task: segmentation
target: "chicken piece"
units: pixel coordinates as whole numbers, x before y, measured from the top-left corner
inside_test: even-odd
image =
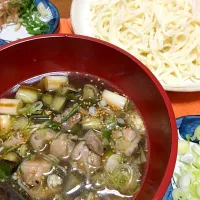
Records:
[[[20,164],[21,177],[26,184],[31,186],[35,186],[41,182],[44,174],[50,172],[51,168],[52,168],[52,164],[40,157],[37,157],[32,160],[27,160],[23,161],[21,165]]]
[[[71,155],[72,162],[72,166],[78,169],[84,173],[84,174],[88,174],[89,170],[90,170],[89,167],[90,166],[94,168],[98,168],[101,164],[101,157],[98,155],[92,152],[90,152],[84,141],[80,142],[75,146],[75,147]]]
[[[137,112],[132,112],[128,113],[128,114],[125,120],[126,120],[127,124],[132,127],[138,131],[139,131],[143,134],[145,133],[144,130],[145,132],[145,127],[143,121]]]
[[[74,148],[75,144],[72,140],[68,139],[67,134],[62,134],[57,137],[57,138],[53,140],[50,146],[50,153],[61,159],[64,159],[68,158],[71,154]]]
[[[76,124],[80,122],[81,118],[81,113],[75,113],[75,114],[68,119],[68,120],[63,123],[62,124],[61,130],[64,131],[66,131],[72,129]],[[61,114],[55,116],[53,120],[54,121],[58,123],[61,123],[63,118],[69,114],[71,112],[72,108],[69,108],[67,109]]]
[[[138,134],[134,140],[133,140],[131,144],[124,152],[125,155],[127,156],[131,156],[136,148],[137,148],[139,143],[141,139],[141,135]]]
[[[88,158],[88,164],[92,167],[96,168],[100,167],[101,163],[101,157],[98,155],[92,152],[91,153]]]
[[[81,121],[81,114],[79,113],[77,113],[75,114],[66,121],[63,123],[62,122],[61,130],[66,131],[70,130],[71,129],[77,124]]]
[[[51,140],[56,136],[56,132],[50,129],[41,129],[43,130],[39,130],[32,135],[30,139],[30,142],[32,146],[36,151],[40,151],[45,148],[45,146],[49,140]]]
[[[135,131],[129,128],[127,128],[122,131],[124,139],[131,141],[132,141],[136,138],[136,134],[137,135]]]
[[[11,137],[11,138],[7,140],[3,143],[3,147],[8,148],[19,145],[25,143],[25,141],[23,137],[21,136],[19,132],[15,134]]]
[[[62,119],[62,115],[60,114],[56,115],[53,119],[53,121],[57,123],[61,123]]]
[[[88,147],[90,149],[97,154],[101,156],[103,155],[103,145],[101,141],[98,137],[94,132],[93,130],[89,130],[85,135],[84,137],[86,144]]]
[[[141,138],[142,138],[140,134],[138,134],[133,130],[129,128],[127,128],[121,131],[113,131],[112,134],[112,138],[116,138],[114,139],[116,142],[115,147],[117,152],[119,152],[123,153],[127,156],[131,156],[136,148],[138,147],[138,143],[140,142]]]
[[[82,172],[82,173],[87,174],[89,170],[88,166],[88,162],[89,150],[87,146],[86,146],[84,141],[83,141],[79,143],[75,146],[75,147],[71,155],[72,161],[72,165],[75,169],[76,168]]]
[[[115,140],[120,139],[118,138],[123,137],[123,135],[122,131],[116,130],[117,131],[112,131],[112,139]]]
[[[82,150],[83,150],[85,146],[85,143],[86,142],[82,141],[78,143],[75,147],[71,155],[71,158],[74,160],[78,160],[81,156]]]

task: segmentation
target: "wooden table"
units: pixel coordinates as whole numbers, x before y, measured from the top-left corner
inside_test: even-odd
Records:
[[[60,15],[61,18],[69,18],[70,16],[70,9],[72,0],[49,0],[58,8]]]

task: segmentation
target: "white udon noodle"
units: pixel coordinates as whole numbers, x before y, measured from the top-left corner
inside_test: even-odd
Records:
[[[200,82],[200,0],[94,0],[91,5],[91,13],[92,13],[90,21],[94,36],[98,38],[114,44],[129,52],[146,65],[162,83],[173,86],[182,85],[186,80],[190,80],[194,82]]]

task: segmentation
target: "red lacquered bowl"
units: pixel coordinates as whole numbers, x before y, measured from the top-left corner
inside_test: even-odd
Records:
[[[141,188],[135,199],[140,200],[161,200],[167,188],[171,178],[175,164],[177,151],[177,136],[175,119],[170,102],[163,88],[151,72],[140,62],[134,57],[119,48],[115,46],[99,40],[81,36],[69,35],[47,35],[43,36],[39,36],[17,41],[0,48],[0,93],[3,97],[3,93],[18,83],[37,75],[52,72],[68,71],[85,73],[97,76],[109,81],[123,91],[135,103],[141,114],[145,122],[148,134],[149,148],[149,153],[147,167],[147,171]]]

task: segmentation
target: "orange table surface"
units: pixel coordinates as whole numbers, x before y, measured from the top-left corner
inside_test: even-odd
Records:
[[[167,92],[168,95],[171,101],[174,112],[176,117],[179,117],[187,115],[195,115],[200,114],[200,92],[190,92],[186,93],[180,92]],[[60,22],[60,26],[58,30],[58,33],[71,34],[73,33],[73,30],[70,21],[70,19],[61,19]]]

